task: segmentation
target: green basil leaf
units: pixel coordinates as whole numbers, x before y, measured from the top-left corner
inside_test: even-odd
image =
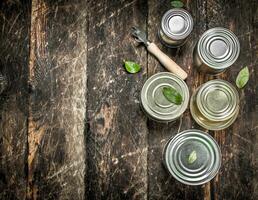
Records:
[[[195,150],[193,151],[192,151],[188,158],[188,163],[191,164],[195,162],[197,158],[197,155]]]
[[[249,79],[249,71],[248,67],[244,67],[238,74],[237,78],[236,79],[236,83],[237,87],[241,89],[242,88],[246,85]]]
[[[172,103],[177,104],[175,105],[180,105],[182,102],[182,97],[180,93],[178,91],[171,87],[164,87],[162,93],[163,91],[163,95],[167,98],[166,99]]]
[[[125,69],[126,67],[127,72],[132,73],[136,73],[140,71],[141,70],[141,66],[138,64],[134,62],[130,61],[124,61]]]
[[[171,1],[171,3],[172,7],[177,8],[182,8],[184,6],[183,2],[179,1]]]

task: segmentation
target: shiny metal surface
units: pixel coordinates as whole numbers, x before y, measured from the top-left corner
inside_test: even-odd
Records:
[[[176,119],[182,115],[187,108],[189,100],[189,92],[188,87],[184,81],[180,78],[172,73],[166,72],[162,72],[154,75],[149,78],[145,83],[142,89],[141,94],[141,101],[142,107],[145,113],[152,119],[162,122],[167,122],[172,121]],[[183,97],[183,101],[181,105],[176,105],[168,101],[163,95],[162,90],[164,86],[169,86],[177,90]]]
[[[240,44],[235,34],[229,30],[221,27],[218,27],[207,30],[201,37],[197,43],[194,50],[194,65],[199,71],[203,71],[209,73],[215,73],[213,74],[219,73],[223,71],[232,65],[237,59],[239,55],[240,51]]]
[[[159,31],[159,35],[163,43],[168,46],[173,47],[177,47],[183,45],[186,39],[192,31],[193,27],[193,21],[192,17],[189,12],[183,9],[171,9],[164,14],[161,21],[161,27]]]
[[[145,44],[145,46],[148,46],[149,42],[150,43],[147,39],[147,37],[146,33],[137,27],[133,26],[131,32],[134,37],[135,37],[136,41],[141,42]]]
[[[230,126],[234,122],[237,117],[239,110],[239,96],[237,91],[233,85],[226,81],[218,79],[207,82],[200,86],[192,96],[190,104],[190,110],[193,117],[198,124],[203,127],[210,130],[221,130],[226,128]]]
[[[211,180],[218,172],[221,165],[221,152],[218,144],[209,134],[199,130],[191,129],[182,132],[176,135],[168,141],[164,148],[163,153],[163,158],[164,164],[172,176],[182,183],[189,185],[200,185],[205,183]],[[196,160],[193,162],[189,162],[189,157],[193,151],[196,153]]]

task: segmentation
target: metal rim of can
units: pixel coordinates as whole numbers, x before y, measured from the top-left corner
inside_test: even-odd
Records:
[[[223,121],[216,121],[218,122],[211,121],[206,118],[200,112],[197,107],[195,98],[198,91],[198,88],[193,94],[190,101],[190,111],[192,116],[197,124],[206,129],[215,131],[222,130],[229,127],[229,126],[233,124],[237,117],[240,109],[238,105],[235,112],[235,114],[229,120]]]
[[[215,79],[207,82],[200,86],[196,97],[196,103],[198,108],[203,116],[205,116],[208,120],[217,121],[225,121],[231,118],[235,115],[236,109],[238,107],[239,103],[239,97],[238,92],[232,84],[224,80],[219,79]],[[209,102],[212,100],[213,104]]]
[[[199,40],[197,46],[197,50],[201,60],[204,63],[208,66],[214,69],[218,70],[222,70],[227,68],[231,66],[237,59],[240,53],[240,44],[238,39],[236,35],[231,31],[225,28],[220,27],[216,27],[208,30],[205,32],[203,34]]]
[[[194,129],[189,129],[191,130],[186,130],[176,135],[169,140],[165,146],[163,150],[163,157],[165,166],[173,177],[182,183],[189,185],[201,185],[209,181],[214,178],[220,169],[222,157],[220,148],[218,144],[215,139],[208,134],[202,131]],[[190,147],[194,141],[196,150],[198,149],[197,158],[202,161],[198,163],[198,159],[196,165],[191,168],[191,164],[185,164],[185,155],[189,155],[192,151]],[[198,155],[202,155],[203,157],[198,158]],[[201,146],[203,149],[201,152]],[[206,153],[206,155],[203,154]],[[203,158],[206,157],[206,159]]]
[[[165,35],[173,40],[181,40],[186,38],[189,36],[193,29],[193,19],[189,12],[184,9],[180,8],[175,8],[167,11],[163,16],[161,22],[161,29]],[[184,24],[184,26],[182,27],[178,27],[181,29],[176,32],[172,32],[169,23],[173,17],[174,18],[177,17],[179,18],[175,20],[175,22],[176,24],[176,20],[183,20]],[[183,28],[183,32],[182,30]]]
[[[185,111],[187,109],[190,97],[189,92],[188,86],[186,84],[181,78],[174,74],[167,72],[161,72],[154,75],[147,79],[142,88],[141,93],[141,97],[140,97],[143,110],[149,117],[155,120],[162,122],[169,122],[175,120],[181,116]],[[181,105],[176,105],[172,103],[165,99],[164,95],[162,93],[162,87],[169,86],[174,88],[183,96],[183,101]]]

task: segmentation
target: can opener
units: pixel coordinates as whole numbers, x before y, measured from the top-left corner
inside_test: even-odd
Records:
[[[170,58],[158,48],[156,44],[148,40],[145,32],[136,27],[132,27],[132,34],[135,38],[136,41],[140,43],[144,43],[144,44],[149,52],[154,55],[165,68],[169,71],[177,75],[184,80],[187,78],[187,73],[178,65]]]

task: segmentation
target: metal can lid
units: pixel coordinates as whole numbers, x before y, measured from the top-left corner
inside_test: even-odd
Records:
[[[208,30],[202,35],[198,42],[198,52],[203,62],[210,67],[216,69],[225,69],[232,65],[237,59],[239,55],[240,51],[240,44],[238,39],[234,33],[227,29],[225,28],[217,27]]]
[[[208,119],[214,121],[224,121],[229,119],[234,115],[239,103],[239,96],[237,91],[233,85],[228,82],[224,80],[219,79],[215,79],[207,82],[200,87],[197,94],[196,99],[196,103],[198,108],[202,114],[203,115]]]
[[[172,121],[182,115],[187,108],[189,100],[189,91],[188,87],[184,81],[180,78],[174,74],[167,72],[162,72],[154,75],[149,78],[145,83],[142,89],[141,94],[141,102],[144,109],[151,117],[157,120],[162,121]],[[163,94],[162,89],[167,86],[169,86],[177,90],[183,97],[183,101],[181,105],[177,105],[172,103],[167,100]]]
[[[218,172],[221,165],[221,152],[218,143],[208,134],[204,132],[199,130],[191,129],[182,132],[178,134],[169,141],[165,150],[164,155],[165,162],[168,169],[171,174],[179,181],[185,184],[192,185],[200,185],[205,183],[211,180]],[[195,154],[194,159],[190,156],[194,153]]]
[[[170,38],[175,40],[179,40],[184,39],[192,32],[193,26],[193,19],[189,12],[183,9],[170,9],[163,15],[161,23],[161,28],[165,35]]]

